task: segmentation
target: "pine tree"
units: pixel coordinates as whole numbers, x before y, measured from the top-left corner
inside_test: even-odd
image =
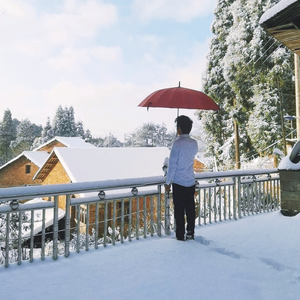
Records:
[[[247,158],[258,153],[264,145],[270,145],[281,138],[280,121],[280,110],[282,109],[287,112],[293,112],[292,97],[286,97],[282,108],[278,106],[280,93],[289,95],[293,94],[293,86],[292,82],[293,65],[290,51],[265,33],[259,25],[259,20],[263,12],[278,1],[256,0],[236,0],[234,1],[219,1],[216,13],[216,20],[213,26],[213,32],[215,36],[212,41],[208,62],[207,72],[204,78],[204,90],[221,106],[221,111],[217,113],[201,113],[199,117],[203,117],[204,127],[208,135],[208,149],[217,157],[220,162],[233,161],[235,153],[235,140],[233,128],[234,121],[239,125],[240,149],[243,158]],[[266,131],[274,132],[276,129],[276,134],[262,134]],[[263,143],[258,142],[264,139]],[[258,137],[258,133],[263,136]]]
[[[33,142],[35,138],[34,131],[34,127],[32,123],[27,119],[21,121],[17,128],[17,133],[16,140],[11,143],[11,147],[14,154],[16,156],[20,154],[24,151],[29,151]]]
[[[66,117],[65,112],[60,104],[57,109],[53,120],[52,127],[53,132],[54,136],[65,136],[63,135],[64,131],[64,127],[65,117]]]
[[[76,136],[78,136],[82,138],[83,139],[87,138],[86,137],[84,129],[83,123],[82,121],[78,121],[76,124]]]
[[[88,142],[90,142],[93,138],[90,130],[88,128],[85,134],[85,140]]]
[[[10,144],[14,139],[14,129],[11,111],[8,109],[4,111],[4,113],[3,120],[0,127],[0,165],[6,162],[10,159],[12,158],[12,153],[10,149]]]
[[[71,105],[68,110],[67,106],[65,109],[66,119],[65,127],[66,125],[64,132],[65,135],[71,137],[76,137],[77,135],[77,130],[74,113],[74,109]]]
[[[135,132],[130,135],[127,135],[126,146],[145,147],[150,147],[165,146],[170,147],[172,143],[174,137],[173,133],[167,131],[165,124],[161,125],[157,124],[151,123],[145,123],[141,126],[136,129]]]
[[[50,121],[50,119],[48,116],[47,121],[45,127],[43,127],[41,134],[41,136],[36,138],[35,139],[33,143],[31,148],[32,150],[42,145],[53,138],[54,138],[54,136],[52,128]]]
[[[215,19],[212,28],[212,32],[214,35],[210,45],[210,51],[207,60],[208,60],[206,72],[203,77],[203,86],[204,92],[211,96],[221,109],[217,112],[211,111],[199,111],[199,118],[201,119],[205,134],[205,141],[207,145],[207,152],[209,156],[214,156],[221,164],[228,159],[228,154],[231,158],[233,149],[231,147],[228,148],[226,141],[232,137],[233,133],[233,126],[231,116],[227,106],[231,106],[232,97],[231,96],[232,92],[230,87],[224,78],[223,69],[224,62],[223,61],[228,47],[226,41],[233,23],[233,18],[230,7],[234,0],[220,0],[215,11]]]
[[[102,147],[122,147],[123,145],[116,137],[111,134],[110,134],[103,139],[103,143]]]

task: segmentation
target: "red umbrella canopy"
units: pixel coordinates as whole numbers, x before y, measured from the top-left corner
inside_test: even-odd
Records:
[[[138,106],[143,107],[153,107],[176,108],[192,109],[213,110],[220,110],[219,106],[208,96],[202,92],[187,88],[183,88],[179,86],[180,87],[169,88],[158,90],[154,92],[144,99]]]

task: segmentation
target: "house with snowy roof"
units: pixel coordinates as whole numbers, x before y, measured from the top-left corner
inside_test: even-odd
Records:
[[[96,148],[93,144],[87,143],[79,137],[55,137],[32,151],[25,151],[5,164],[0,167],[0,188],[17,186],[28,185],[41,184],[41,180],[35,179],[32,178],[46,160],[54,147],[83,148]]]
[[[105,180],[122,179],[145,177],[154,176],[159,176],[163,175],[162,166],[165,158],[169,156],[169,149],[165,147],[111,148],[57,148],[55,147],[48,158],[34,176],[34,180],[38,180],[45,184],[56,184],[80,182],[99,181]]]
[[[53,150],[54,147],[58,147],[77,148],[96,148],[95,146],[83,140],[82,138],[78,137],[61,137],[57,136],[52,139],[41,145],[33,150],[34,151],[45,151],[49,153]]]
[[[167,147],[125,148],[56,148],[55,146],[47,159],[35,175],[33,179],[41,181],[43,185],[82,182],[135,178],[154,176],[163,176],[162,166],[165,158],[169,156],[169,150]],[[80,205],[80,228],[84,231],[86,227],[84,225],[86,221],[86,205]],[[75,221],[77,214],[76,207],[72,207],[71,212],[71,227],[74,227]],[[58,200],[60,208],[65,210],[65,196],[60,196]],[[103,217],[104,213],[104,207],[99,204],[99,218]],[[113,212],[113,208],[109,203],[108,211],[109,219]],[[94,215],[95,205],[90,205],[90,216]],[[103,232],[103,224],[99,224],[99,232]],[[86,195],[72,195],[72,197],[82,197]],[[145,205],[151,205],[149,201]],[[92,224],[92,220],[88,220]],[[121,209],[118,206],[117,210]]]
[[[50,155],[46,152],[34,151],[24,151],[19,155],[5,164],[0,167],[0,188],[16,186],[40,184],[42,180],[33,180],[33,176],[39,169]]]

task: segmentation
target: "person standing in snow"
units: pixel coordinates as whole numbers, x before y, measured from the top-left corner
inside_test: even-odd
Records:
[[[165,191],[170,192],[172,184],[176,226],[176,238],[179,240],[185,240],[185,221],[184,217],[186,213],[187,221],[187,226],[186,239],[194,239],[195,219],[195,204],[194,200],[195,188],[195,179],[193,167],[195,155],[198,153],[198,147],[197,143],[194,139],[190,138],[189,134],[192,128],[193,121],[188,116],[181,115],[174,120],[177,126],[177,137],[172,146],[170,154],[168,170],[166,178]]]

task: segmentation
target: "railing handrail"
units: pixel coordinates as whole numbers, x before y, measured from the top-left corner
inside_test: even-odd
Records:
[[[85,192],[98,192],[102,190],[112,190],[136,187],[143,187],[157,185],[163,185],[165,181],[165,176],[151,176],[149,177],[107,180],[101,181],[85,182],[62,184],[17,187],[9,188],[0,188],[0,203],[3,202],[14,199],[26,199],[26,197],[32,198],[39,197],[54,196],[64,194],[77,194]],[[227,171],[213,172],[195,173],[196,180],[201,179],[203,180],[215,178],[236,177],[267,174],[277,173],[279,169],[272,169],[239,170]]]
[[[0,203],[8,200],[17,199],[23,199],[27,197],[31,197],[33,198],[38,197],[55,196],[63,194],[76,194],[92,192],[98,192],[104,190],[112,190],[129,188],[136,187],[144,187],[163,184],[165,182],[165,178],[162,176],[153,176],[151,177],[134,178],[126,179],[120,179],[99,181],[89,182],[85,182],[62,184],[45,185],[35,186],[18,187],[10,188],[0,188]]]
[[[277,168],[274,168],[270,169],[261,169],[241,170],[235,170],[225,171],[201,173],[195,173],[195,178],[198,179],[208,179],[217,178],[234,177],[251,176],[256,175],[271,174],[278,173],[278,169]]]

